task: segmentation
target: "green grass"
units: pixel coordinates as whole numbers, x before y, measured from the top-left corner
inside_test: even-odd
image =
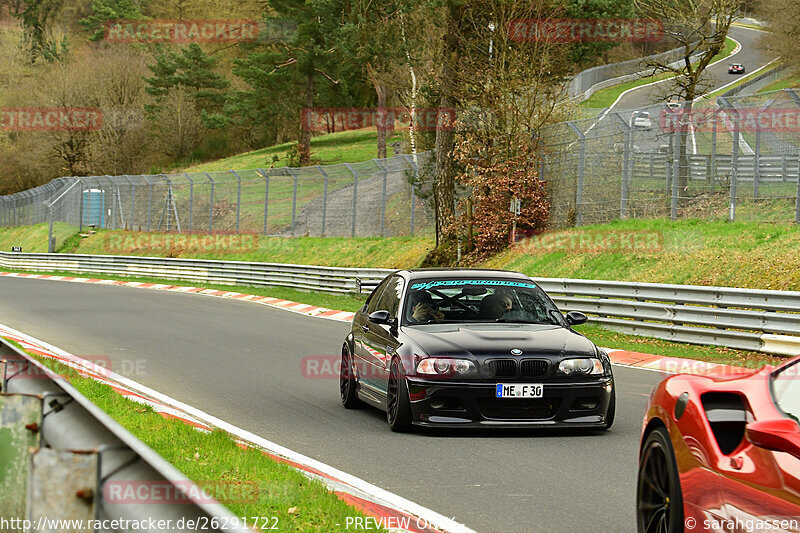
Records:
[[[762,93],[772,91],[781,90],[789,88],[796,88],[800,87],[800,73],[794,73],[790,71],[785,71],[785,76],[773,82],[757,91],[757,93]]]
[[[311,154],[318,164],[354,163],[366,161],[377,157],[377,133],[375,129],[361,129],[316,136],[311,139]],[[221,159],[184,168],[183,172],[205,172],[278,167],[288,166],[288,153],[296,141],[292,141]],[[387,146],[392,142],[404,140],[401,134],[396,134],[387,140]]]
[[[797,257],[800,250],[800,226],[792,224],[774,224],[751,222],[728,223],[721,221],[683,220],[674,222],[662,219],[646,219],[618,221],[603,225],[581,227],[551,233],[539,238],[521,242],[481,264],[486,267],[517,270],[533,276],[596,279],[786,290],[800,290],[800,270],[797,266]],[[636,236],[640,231],[645,243],[638,247],[598,249],[573,244],[583,238],[593,242],[608,236]]]
[[[433,241],[428,237],[295,237],[266,237],[247,234],[237,235],[165,234],[100,230],[94,236],[70,240],[66,252],[99,255],[125,255],[158,256],[320,265],[327,266],[354,267],[410,268],[419,266],[427,254],[433,247]]]
[[[123,397],[107,385],[81,376],[74,370],[50,359],[32,355],[56,372],[64,376],[82,394],[187,476],[205,488],[237,517],[277,517],[277,523],[272,519],[259,523],[259,527],[274,526],[281,531],[330,531],[344,528],[347,517],[364,517],[363,513],[345,503],[318,481],[310,479],[286,464],[280,464],[256,449],[241,449],[228,433],[217,430],[210,433],[197,431],[194,427],[178,420],[163,417],[149,407]]]
[[[606,108],[611,106],[623,92],[636,87],[663,80],[673,77],[672,73],[663,73],[655,76],[649,76],[616,85],[596,91],[592,96],[581,104],[582,107],[591,108]],[[731,39],[726,37],[726,44],[724,50],[712,58],[711,63],[726,57],[732,52],[737,44]]]
[[[46,223],[32,226],[20,226],[8,228],[0,228],[0,251],[11,251],[12,247],[21,246],[23,252],[35,253],[48,251],[48,243],[49,227]],[[62,222],[55,222],[53,232],[56,242],[56,249],[62,247],[71,237],[77,233],[78,228]]]

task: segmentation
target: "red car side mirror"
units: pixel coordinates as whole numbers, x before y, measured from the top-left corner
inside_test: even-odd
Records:
[[[745,437],[753,445],[770,450],[789,453],[800,460],[800,427],[796,421],[786,418],[750,422],[745,429]]]

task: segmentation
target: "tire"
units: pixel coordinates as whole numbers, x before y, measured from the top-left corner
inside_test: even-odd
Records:
[[[391,430],[395,432],[406,432],[410,430],[412,426],[411,421],[411,414],[410,401],[406,382],[400,368],[399,362],[395,358],[391,365],[389,378],[387,386],[387,421]]]
[[[356,390],[357,384],[354,376],[354,372],[352,364],[352,358],[349,347],[346,343],[342,350],[342,355],[339,380],[340,388],[340,396],[342,404],[346,409],[354,409],[362,406],[362,402],[358,398]]]
[[[658,427],[649,433],[642,447],[637,486],[637,532],[642,533],[680,533],[684,531],[684,519],[682,495],[675,456],[667,430],[663,427]]]
[[[613,424],[615,419],[616,403],[616,388],[615,383],[612,379],[612,389],[611,396],[605,418],[605,425],[603,429],[606,430],[610,429]]]

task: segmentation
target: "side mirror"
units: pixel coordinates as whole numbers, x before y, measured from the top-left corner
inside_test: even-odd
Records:
[[[388,325],[392,325],[394,321],[390,317],[389,311],[385,310],[376,310],[368,316],[369,321],[378,324]]]
[[[587,322],[588,318],[584,313],[576,311],[571,311],[566,314],[566,319],[567,323],[571,326],[583,324],[583,323]]]
[[[745,428],[745,438],[752,444],[758,447],[770,450],[789,453],[800,460],[800,427],[796,421],[786,418],[750,422]]]

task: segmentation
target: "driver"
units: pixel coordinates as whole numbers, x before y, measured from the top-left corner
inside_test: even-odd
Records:
[[[437,309],[430,294],[426,290],[416,292],[412,296],[412,311],[411,320],[415,322],[421,322],[438,321],[443,319],[444,315],[441,311]]]

